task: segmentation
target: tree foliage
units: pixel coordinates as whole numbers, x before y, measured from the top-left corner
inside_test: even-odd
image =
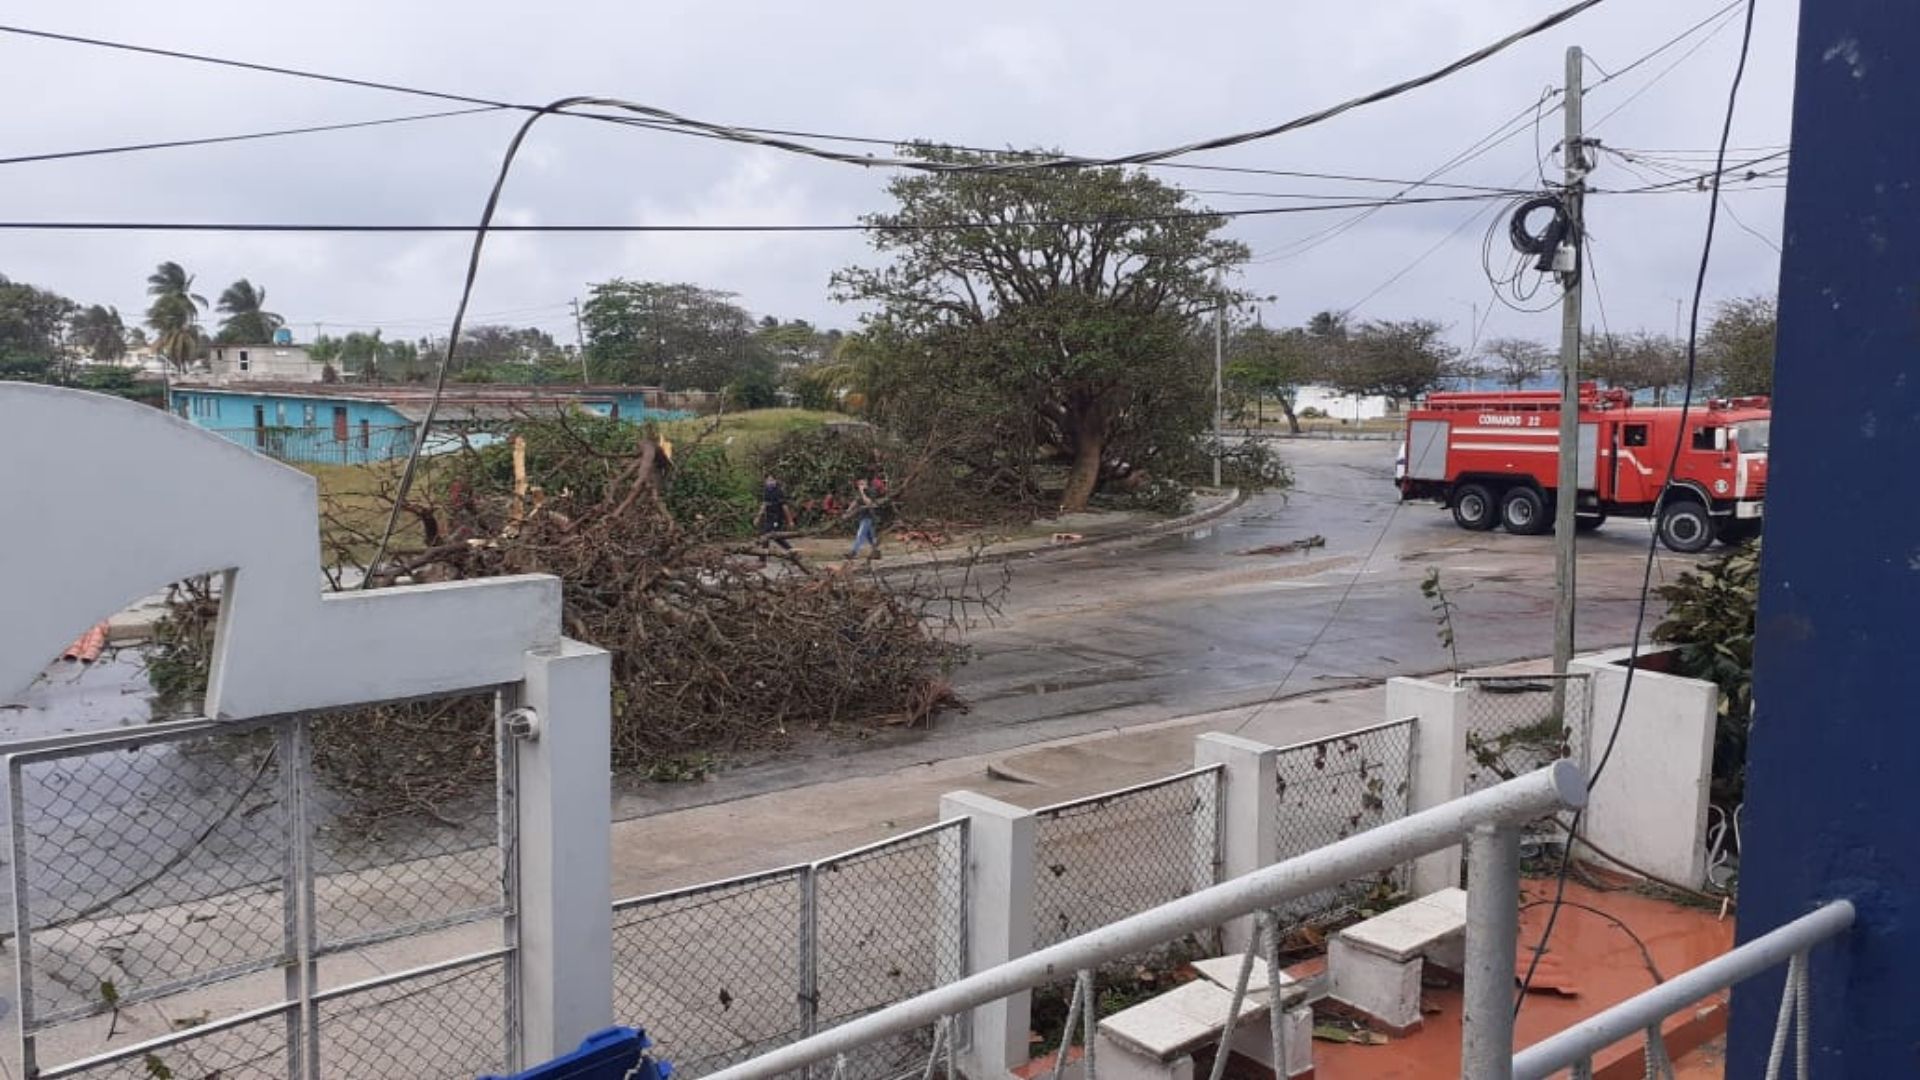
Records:
[[[1777,305],[1773,297],[1751,296],[1724,302],[1717,307],[1712,320],[1702,337],[1700,349],[1701,358],[1717,392],[1730,396],[1771,394],[1776,347]]]
[[[1115,168],[1052,172],[943,172],[903,175],[888,184],[896,208],[867,218],[870,244],[891,262],[881,267],[849,267],[833,277],[837,297],[873,306],[864,337],[888,357],[874,382],[873,404],[917,442],[936,429],[949,433],[962,460],[997,481],[1031,486],[1034,466],[1044,454],[1071,463],[1060,505],[1081,510],[1102,478],[1158,464],[1190,448],[1207,426],[1210,365],[1199,366],[1193,345],[1196,316],[1224,300],[1212,276],[1247,259],[1245,246],[1217,236],[1226,220],[1196,212],[1185,193],[1141,172]],[[1001,158],[917,145],[904,151],[925,160],[986,165]],[[975,229],[929,228],[958,221],[987,223]]]
[[[592,286],[582,316],[590,371],[596,381],[664,386],[668,390],[719,390],[754,368],[770,369],[773,363],[758,336],[760,328],[746,310],[735,303],[732,294],[683,283],[639,282],[616,279]]]
[[[68,321],[79,307],[72,301],[56,293],[24,283],[15,283],[0,274],[0,374],[38,377],[61,366],[61,345]]]
[[[1756,541],[1683,573],[1671,584],[1659,587],[1658,594],[1668,605],[1667,614],[1653,632],[1656,640],[1677,646],[1678,673],[1714,682],[1720,690],[1712,788],[1714,801],[1726,807],[1738,806],[1743,797],[1747,740],[1752,718],[1753,649],[1762,542]]]
[[[1324,376],[1326,382],[1340,392],[1357,396],[1380,395],[1408,403],[1468,373],[1457,348],[1444,339],[1445,327],[1435,320],[1369,321],[1342,337],[1323,335],[1331,357]]]
[[[81,348],[94,363],[113,363],[123,358],[128,350],[128,330],[116,307],[94,304],[78,311],[72,318],[70,332],[73,344]]]
[[[1519,391],[1548,371],[1556,368],[1556,357],[1540,342],[1519,338],[1497,338],[1487,342],[1481,351],[1480,367],[1507,387]]]
[[[241,278],[222,291],[215,305],[223,317],[215,340],[224,344],[262,344],[271,342],[275,331],[284,326],[285,320],[276,313],[265,310],[266,289],[253,285],[247,278]]]
[[[147,280],[147,293],[152,299],[146,315],[147,324],[155,333],[154,345],[170,365],[182,372],[205,347],[205,336],[199,325],[200,312],[208,307],[206,299],[193,291],[194,279],[178,262],[167,261],[159,264]]]
[[[1291,328],[1276,330],[1257,325],[1236,329],[1226,347],[1225,377],[1231,386],[1254,399],[1257,415],[1269,397],[1275,400],[1296,435],[1300,430],[1294,402],[1300,387],[1317,377],[1319,352],[1315,341],[1305,328]]]
[[[1583,341],[1580,369],[1583,378],[1592,378],[1609,386],[1635,392],[1652,389],[1657,401],[1664,401],[1668,391],[1683,384],[1685,379],[1685,349],[1682,343],[1668,336],[1645,332],[1620,335],[1588,333]]]

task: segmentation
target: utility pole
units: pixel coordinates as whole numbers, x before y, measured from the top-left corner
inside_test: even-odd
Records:
[[[1216,302],[1214,376],[1215,395],[1212,484],[1217,490],[1222,484],[1222,458],[1224,431],[1223,370],[1225,293],[1223,273],[1215,271]]]
[[[1586,168],[1582,116],[1583,51],[1575,45],[1566,52],[1564,163],[1565,173],[1564,204],[1569,225],[1565,237],[1572,247],[1571,261],[1561,274],[1562,300],[1561,385],[1557,495],[1555,503],[1556,590],[1553,671],[1561,676],[1567,672],[1575,645],[1576,583],[1576,516],[1579,475],[1579,364],[1583,257],[1583,199]],[[1556,686],[1555,703],[1557,713],[1564,704],[1564,690]]]
[[[577,346],[580,357],[582,380],[583,386],[590,385],[590,379],[588,369],[587,351],[585,346],[580,304],[577,297],[572,299],[571,303],[576,329]]]

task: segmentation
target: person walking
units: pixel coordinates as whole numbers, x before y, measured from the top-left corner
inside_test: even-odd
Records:
[[[791,529],[793,525],[793,510],[788,504],[783,488],[775,476],[768,474],[764,479],[759,509],[756,514],[755,523],[762,537],[761,545],[776,544],[785,551],[790,553],[794,550],[785,537],[780,534]]]
[[[858,524],[849,559],[858,558],[864,545],[871,547],[873,559],[880,559],[882,555],[876,531],[879,504],[871,490],[869,480],[864,476],[856,479],[856,489],[847,513],[857,519]]]

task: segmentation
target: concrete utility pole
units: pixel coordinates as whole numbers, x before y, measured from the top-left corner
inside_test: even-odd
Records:
[[[1570,266],[1561,274],[1562,292],[1561,393],[1557,493],[1555,505],[1556,589],[1553,669],[1555,674],[1566,674],[1575,647],[1576,581],[1576,513],[1579,476],[1579,371],[1583,253],[1583,197],[1586,168],[1582,124],[1582,50],[1575,45],[1566,52],[1564,163],[1565,177],[1564,203],[1569,223],[1566,239],[1573,246]],[[1561,704],[1561,691],[1555,690],[1556,705]]]
[[[576,337],[581,365],[583,386],[590,384],[587,355],[582,324],[581,309],[577,296],[571,300],[571,304],[576,328]]]
[[[1224,322],[1225,298],[1223,273],[1216,271],[1215,284],[1217,297],[1215,327],[1214,385],[1215,393],[1214,428],[1215,433],[1212,478],[1213,485],[1217,490],[1222,484],[1222,440],[1224,436],[1223,374]]]

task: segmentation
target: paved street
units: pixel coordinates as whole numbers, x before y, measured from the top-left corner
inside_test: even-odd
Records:
[[[1552,650],[1553,567],[1551,538],[1462,532],[1437,505],[1399,503],[1391,481],[1394,445],[1388,442],[1298,440],[1279,444],[1297,479],[1289,492],[1254,495],[1243,507],[1190,533],[1012,564],[1012,589],[999,616],[970,629],[973,658],[955,677],[969,711],[943,716],[933,731],[876,734],[869,749],[851,755],[840,741],[733,770],[710,783],[626,797],[619,813],[632,815],[744,796],[827,779],[872,775],[909,764],[1004,751],[1033,743],[1369,683],[1394,675],[1437,672],[1452,666],[1419,582],[1435,566],[1457,607],[1454,624],[1462,667],[1478,667],[1541,656]],[[1579,636],[1582,650],[1622,644],[1630,637],[1648,531],[1644,522],[1616,521],[1581,539]],[[1326,546],[1275,555],[1249,552],[1318,535]],[[1660,551],[1655,584],[1697,560]]]

